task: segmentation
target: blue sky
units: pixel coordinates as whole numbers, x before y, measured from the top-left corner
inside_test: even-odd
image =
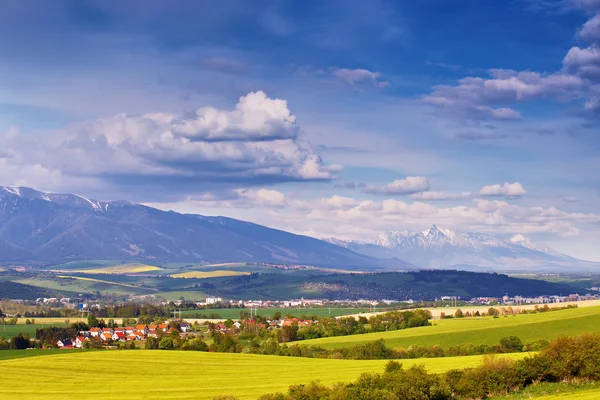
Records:
[[[386,230],[421,230],[434,223],[444,227],[490,233],[505,237],[520,233],[581,258],[600,260],[600,55],[600,0],[417,1],[152,1],[39,1],[24,2],[2,1],[0,61],[0,185],[22,185],[50,191],[69,191],[104,200],[132,199],[165,209],[236,217],[303,234],[367,240]]]

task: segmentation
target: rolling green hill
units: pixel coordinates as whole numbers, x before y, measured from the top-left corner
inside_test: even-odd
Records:
[[[44,399],[52,400],[61,399],[94,400],[100,397],[139,398],[163,400],[174,399],[212,399],[217,395],[232,394],[242,399],[256,399],[259,395],[287,390],[288,386],[318,380],[325,384],[355,380],[362,372],[381,372],[388,360],[362,361],[315,359],[239,354],[171,351],[108,351],[86,352],[75,350],[56,355],[5,360],[0,360],[0,375],[3,379],[1,393],[4,400],[20,400],[39,399],[42,392]],[[417,360],[432,372],[442,372],[452,369],[478,365],[482,358],[478,356]],[[510,355],[510,358],[522,358],[525,354]],[[413,363],[407,360],[406,366]]]
[[[497,318],[485,317],[437,320],[433,322],[433,326],[413,328],[404,330],[348,336],[324,338],[304,341],[301,343],[309,345],[317,345],[328,349],[353,346],[358,344],[383,338],[389,347],[400,347],[407,348],[412,345],[430,346],[438,345],[444,348],[465,344],[486,344],[491,345],[499,343],[501,338],[509,336],[517,336],[525,343],[534,341],[538,339],[552,339],[562,335],[573,335],[586,332],[598,332],[600,328],[600,307],[596,306],[535,314],[510,316]]]

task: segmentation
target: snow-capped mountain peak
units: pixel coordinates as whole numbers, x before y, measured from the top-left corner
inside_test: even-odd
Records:
[[[25,187],[0,187],[0,198],[7,196],[15,198],[19,198],[31,200],[42,200],[64,206],[72,206],[91,209],[95,211],[104,211],[109,203],[92,200],[82,196],[73,194],[68,194],[48,193]]]
[[[508,240],[510,243],[524,247],[530,250],[544,253],[555,256],[564,256],[556,251],[544,245],[539,244],[535,243],[525,236],[521,234],[516,234]]]
[[[560,253],[544,245],[535,243],[523,235],[515,235],[509,239],[505,239],[486,234],[460,231],[442,228],[436,225],[419,232],[393,231],[380,234],[374,241],[369,244],[358,242],[344,241],[343,247],[371,256],[382,258],[396,257],[422,267],[447,268],[466,268],[502,270],[518,270],[528,271],[535,269],[549,271],[558,268],[572,269],[577,266],[588,268],[600,268],[600,264],[578,260]],[[331,238],[328,242],[336,244]]]
[[[396,246],[399,242],[403,240],[407,237],[411,235],[411,232],[405,231],[392,231],[380,234],[373,243],[373,244],[384,247],[388,248],[392,248]]]

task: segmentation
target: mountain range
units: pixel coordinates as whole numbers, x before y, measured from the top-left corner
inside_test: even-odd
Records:
[[[565,272],[600,271],[600,263],[580,260],[558,252],[546,246],[534,243],[523,235],[516,235],[508,239],[502,239],[491,235],[445,229],[434,225],[422,232],[393,231],[382,234],[370,242],[346,241],[333,238],[323,239],[328,242],[371,257],[380,258],[396,257],[424,268],[436,268],[461,269],[479,271],[491,270],[498,271],[541,272]]]
[[[103,202],[72,194],[60,194],[46,193],[28,188],[0,187],[0,263],[31,263],[46,264],[74,260],[96,259],[131,260],[156,263],[175,262],[258,262],[313,265],[324,267],[369,270],[415,268],[399,260],[380,260],[313,238],[294,234],[231,218],[206,216],[163,211],[143,205],[125,201]]]
[[[180,262],[188,263],[253,262],[312,265],[321,267],[364,271],[434,269],[460,269],[478,271],[563,272],[600,271],[600,264],[576,259],[534,242],[521,235],[505,239],[485,234],[443,229],[435,225],[421,232],[395,231],[384,233],[368,242],[346,241],[333,238],[321,240],[230,218],[164,211],[127,201],[98,201],[74,194],[47,193],[28,188],[0,187],[0,263],[47,264],[74,260],[101,259],[155,263]]]

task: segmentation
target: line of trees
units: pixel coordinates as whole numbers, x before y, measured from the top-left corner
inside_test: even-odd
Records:
[[[158,338],[150,337],[147,338],[145,344],[145,349],[156,350],[179,350],[202,351],[209,351],[209,346],[199,337],[195,337],[194,335],[190,335],[184,339],[180,337],[179,332],[172,332],[168,335],[164,336],[159,336]]]
[[[351,335],[375,332],[380,332],[398,330],[422,326],[428,326],[432,324],[428,321],[433,317],[429,311],[420,309],[413,311],[392,311],[368,318],[361,316],[357,319],[353,317],[337,318],[324,318],[317,320],[320,323],[300,328],[294,325],[282,328],[280,335],[281,342],[288,342],[298,340],[305,340],[326,337],[344,336]]]
[[[555,306],[551,307],[546,304],[542,306],[537,305],[532,309],[521,309],[517,307],[513,308],[513,306],[497,308],[491,307],[485,312],[476,311],[474,312],[464,312],[459,308],[451,315],[447,315],[443,312],[440,313],[440,319],[459,318],[469,317],[490,316],[496,318],[502,315],[506,316],[507,315],[530,314],[542,313],[561,310],[578,308],[577,304],[571,304],[564,306]]]
[[[457,398],[466,399],[480,399],[506,395],[510,393],[517,392],[528,386],[541,382],[586,381],[600,381],[600,334],[587,334],[580,336],[559,338],[551,342],[548,347],[536,355],[517,361],[490,356],[486,357],[480,366],[473,368],[451,370],[443,374],[431,374],[422,366],[413,366],[407,369],[398,361],[391,361],[387,364],[383,373],[364,373],[353,383],[341,383],[331,386],[326,386],[317,382],[290,386],[287,393],[268,394],[261,396],[258,400],[293,400],[304,399],[317,400],[321,399],[352,400],[448,400]],[[233,396],[218,396],[214,399],[226,398],[236,400]]]
[[[299,343],[281,345],[273,338],[261,340],[253,339],[248,346],[237,351],[256,354],[316,358],[347,359],[357,360],[378,359],[405,359],[428,358],[509,353],[527,351],[539,351],[547,347],[549,342],[545,340],[538,340],[532,343],[524,345],[518,337],[514,336],[503,337],[497,345],[480,345],[466,344],[445,349],[438,346],[411,346],[407,349],[401,348],[390,348],[386,346],[385,341],[381,339],[353,346],[328,350],[318,346],[310,346]],[[235,343],[239,343],[236,338],[230,337]],[[214,351],[222,351],[221,348],[214,348]],[[230,346],[227,351],[238,347]],[[223,337],[228,335],[219,335]]]

